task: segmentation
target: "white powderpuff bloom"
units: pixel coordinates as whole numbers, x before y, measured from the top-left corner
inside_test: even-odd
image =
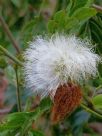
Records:
[[[82,40],[74,36],[67,36],[63,34],[54,34],[52,37],[48,38],[37,37],[36,40],[30,43],[30,47],[25,51],[24,56],[25,61],[24,66],[25,79],[27,84],[27,87],[32,89],[35,93],[40,94],[42,98],[52,93],[53,90],[53,97],[56,92],[57,88],[61,85],[66,84],[71,81],[78,82],[78,83],[83,80],[86,80],[91,77],[95,77],[98,71],[97,70],[97,64],[101,61],[100,57],[96,54],[93,51],[91,43],[87,40]]]

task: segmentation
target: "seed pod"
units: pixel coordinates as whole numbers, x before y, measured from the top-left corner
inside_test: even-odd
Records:
[[[43,37],[39,36],[32,42],[30,42],[29,48],[25,51],[24,56],[24,61],[25,59],[24,66],[24,72],[26,85],[28,89],[32,90],[33,93],[41,96],[41,100],[42,99],[50,94],[52,94],[51,93],[53,89],[55,94],[56,93],[56,89],[61,85],[66,84],[71,81],[73,81],[79,84],[91,78],[96,76],[98,72],[97,66],[102,60],[100,56],[96,54],[92,48],[93,46],[90,41],[78,38],[76,36],[72,35],[73,36],[68,36],[64,34],[57,34],[59,33],[55,34],[50,37]]]
[[[26,85],[28,89],[31,89],[30,94],[33,92],[35,95],[39,95],[42,99],[47,96],[50,95],[50,96],[54,102],[53,108],[52,109],[51,120],[56,123],[63,119],[66,115],[70,115],[70,114],[80,103],[82,98],[82,94],[80,86],[78,84],[82,83],[91,78],[96,76],[98,72],[98,67],[97,69],[98,64],[102,62],[102,58],[94,52],[93,47],[92,49],[93,46],[89,40],[77,38],[76,36],[72,35],[67,36],[66,34],[61,34],[58,33],[54,34],[50,37],[46,37],[38,36],[34,41],[30,42],[29,48],[25,51],[24,56],[24,72]],[[73,81],[74,83],[70,82]]]
[[[54,104],[52,109],[51,120],[53,123],[57,123],[63,119],[65,119],[63,118],[67,115],[70,115],[76,108],[80,104],[82,97],[82,92],[80,86],[79,86],[75,84],[69,83],[67,84],[63,84],[65,85],[61,86],[58,88],[54,97]]]

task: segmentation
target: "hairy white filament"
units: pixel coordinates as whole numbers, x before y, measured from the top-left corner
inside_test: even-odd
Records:
[[[36,37],[38,38],[34,41],[30,43],[30,47],[25,51],[24,55],[25,61],[24,66],[25,78],[27,85],[27,87],[30,87],[35,92],[43,97],[51,93],[52,90],[54,90],[54,95],[59,85],[62,85],[68,83],[68,81],[80,82],[80,80],[85,80],[91,77],[92,76],[96,76],[97,72],[97,64],[101,61],[100,57],[96,54],[94,52],[92,49],[92,45],[87,41],[82,41],[81,39],[77,38],[74,36],[68,36],[56,34],[49,38]]]

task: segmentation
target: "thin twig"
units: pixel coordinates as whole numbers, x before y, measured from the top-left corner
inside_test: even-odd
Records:
[[[22,66],[22,63],[14,56],[7,50],[0,45],[0,51],[5,55],[15,62],[17,64],[21,66]]]
[[[18,66],[16,64],[15,70],[16,76],[17,88],[16,93],[17,97],[17,101],[18,111],[21,112],[22,111],[21,104],[20,92],[19,85],[18,72]]]
[[[3,28],[5,32],[8,36],[12,43],[12,44],[16,50],[18,54],[19,52],[20,54],[20,50],[17,42],[14,38],[8,26],[2,16],[0,16],[0,21]]]
[[[84,104],[82,102],[81,107],[87,111],[88,112],[102,119],[102,115],[98,113],[95,111],[94,111],[88,107]]]
[[[99,110],[95,108],[93,103],[92,102],[92,101],[89,97],[84,95],[84,98],[87,103],[89,108],[95,112],[97,112],[97,113],[102,115],[102,111]]]
[[[98,90],[102,89],[102,85],[99,85],[96,89],[97,92]]]
[[[102,12],[102,6],[101,6],[94,4],[91,6],[96,9],[98,11]]]

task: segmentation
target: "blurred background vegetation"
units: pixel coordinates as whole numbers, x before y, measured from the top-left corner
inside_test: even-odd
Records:
[[[48,34],[49,35],[55,32],[64,32],[68,34],[74,34],[83,38],[87,38],[91,40],[94,44],[95,51],[102,57],[102,0],[94,0],[96,1],[90,0],[0,0],[0,44],[20,60],[23,61],[22,54],[24,50],[28,47],[28,42],[30,41],[38,35],[44,35]],[[53,126],[50,121],[50,117],[49,116],[50,112],[49,110],[38,119],[32,126],[32,131],[26,132],[25,136],[68,136],[102,136],[102,119],[99,119],[89,113],[85,111],[79,107],[70,117],[65,119],[64,121],[57,125]],[[19,81],[21,99],[23,110],[29,111],[31,107],[35,107],[38,103],[38,98],[33,98],[29,92],[29,90],[25,89],[22,71],[21,67],[15,68],[16,66],[11,59],[7,58],[0,50],[0,120],[5,117],[8,113],[12,113],[18,111],[17,106],[16,92],[17,88],[17,76],[19,77]],[[99,68],[99,76],[95,79],[89,80],[91,81],[87,83],[86,92],[90,98],[98,94],[102,94],[102,88],[99,86],[102,86],[102,66],[100,63]],[[18,133],[20,128],[17,128],[15,131],[7,129],[5,132],[0,131],[0,136],[24,136]],[[96,104],[96,106],[102,109],[102,95],[100,95],[100,98]],[[49,99],[44,101],[46,103],[45,105],[49,103]],[[24,125],[22,131],[26,131]],[[4,26],[6,22],[6,27]],[[25,125],[28,123],[26,121]],[[97,7],[97,5],[101,7]]]

